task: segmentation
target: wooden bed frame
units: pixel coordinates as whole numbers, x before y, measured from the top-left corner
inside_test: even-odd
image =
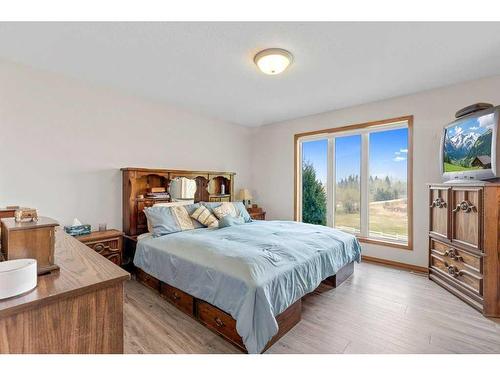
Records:
[[[134,273],[137,281],[159,293],[164,298],[182,311],[234,345],[243,352],[247,352],[242,340],[236,330],[236,320],[229,314],[203,300],[199,299],[168,284],[161,281],[138,268],[135,268]],[[301,320],[301,313],[302,309],[301,298],[276,317],[279,328],[278,332],[269,342],[266,346],[263,351],[264,352],[283,336]],[[354,261],[339,269],[336,274],[324,280],[323,283],[334,288],[338,287],[354,273]]]

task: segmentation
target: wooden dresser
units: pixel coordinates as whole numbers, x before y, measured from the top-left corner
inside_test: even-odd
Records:
[[[479,182],[475,185],[453,184],[429,184],[429,211],[430,217],[429,240],[429,278],[489,317],[500,317],[500,233],[499,229],[500,221],[500,184],[496,183],[487,184]]]
[[[129,274],[88,247],[58,229],[55,238],[55,261],[60,267],[60,271],[38,277],[38,285],[34,290],[18,297],[0,300],[0,353],[123,353],[123,282],[129,278]]]

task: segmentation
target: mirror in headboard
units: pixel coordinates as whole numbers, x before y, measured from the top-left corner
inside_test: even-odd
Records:
[[[170,179],[169,190],[170,196],[172,200],[194,200],[197,189],[197,185],[196,180],[185,178],[187,177],[177,177],[171,180]]]
[[[200,173],[194,173],[182,172],[176,173],[174,172],[170,174],[169,190],[172,200],[194,200],[194,202],[207,201],[209,200],[208,185],[208,174]]]

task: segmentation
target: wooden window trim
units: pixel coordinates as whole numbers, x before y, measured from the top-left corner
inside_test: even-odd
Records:
[[[300,154],[298,148],[300,139],[304,137],[324,134],[326,136],[333,133],[352,131],[378,126],[389,125],[393,123],[403,122],[407,122],[408,128],[408,145],[407,168],[408,230],[408,243],[404,244],[381,239],[374,238],[358,237],[360,242],[370,243],[393,248],[408,250],[413,250],[413,115],[409,115],[399,117],[381,120],[343,126],[313,131],[294,134],[294,220],[298,222],[299,194],[299,180],[299,169],[298,171],[299,162],[298,158]]]

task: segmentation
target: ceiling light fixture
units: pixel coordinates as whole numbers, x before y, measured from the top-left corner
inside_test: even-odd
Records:
[[[255,63],[263,73],[270,75],[274,75],[282,73],[293,61],[293,55],[289,52],[283,49],[277,48],[269,48],[261,51],[255,55],[254,60]]]

